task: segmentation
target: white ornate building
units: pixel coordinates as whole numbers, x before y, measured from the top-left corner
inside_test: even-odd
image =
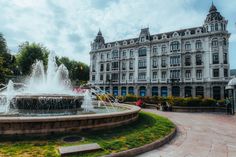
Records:
[[[225,87],[229,80],[229,76],[228,47],[230,34],[227,30],[227,21],[217,10],[213,3],[202,26],[174,31],[151,35],[148,28],[141,29],[139,37],[111,42],[106,43],[100,30],[91,45],[90,60],[90,83],[98,86],[106,91],[115,95],[119,95],[134,94],[144,96],[150,96],[154,95],[165,96],[169,95],[186,97],[195,96],[212,97],[216,99],[220,99],[224,97],[225,93]]]

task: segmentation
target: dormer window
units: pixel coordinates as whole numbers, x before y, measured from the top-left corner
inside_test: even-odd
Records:
[[[145,42],[145,37],[143,35],[140,39],[141,42]]]
[[[191,32],[188,30],[186,32],[185,30],[185,35],[190,35]]]
[[[111,44],[108,44],[109,49],[111,46]]]
[[[172,37],[178,37],[180,35],[176,32],[174,32]]]
[[[162,39],[165,39],[167,37],[166,34],[163,34],[162,37]]]
[[[196,34],[200,34],[201,33],[201,29],[199,28],[196,29]]]
[[[116,41],[115,46],[118,46],[120,44],[117,42]]]
[[[133,44],[134,42],[134,40],[130,40],[130,43]]]
[[[158,40],[158,37],[156,36],[153,37],[154,40]]]
[[[124,40],[123,45],[127,45],[127,41],[125,41]]]

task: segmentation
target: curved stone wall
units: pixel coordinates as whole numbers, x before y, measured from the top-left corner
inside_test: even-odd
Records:
[[[77,115],[63,116],[41,117],[0,117],[0,135],[15,135],[24,134],[22,135],[31,134],[48,134],[64,132],[78,132],[84,130],[96,130],[110,128],[119,126],[130,123],[134,121],[138,118],[138,114],[140,110],[140,108],[136,106],[122,104],[118,106],[126,108],[126,110],[117,112],[97,114]]]

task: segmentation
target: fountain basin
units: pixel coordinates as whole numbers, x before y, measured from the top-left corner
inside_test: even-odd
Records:
[[[41,134],[45,134],[73,132],[77,132],[87,130],[97,130],[111,128],[123,125],[130,123],[134,121],[138,118],[138,114],[141,108],[131,105],[121,104],[114,107],[121,107],[125,109],[125,110],[117,112],[92,114],[80,115],[53,116],[39,117],[0,117],[0,135],[18,135]]]
[[[82,104],[83,98],[83,96],[65,95],[53,94],[55,95],[17,95],[12,99],[10,103],[10,107],[11,109],[30,110],[59,110],[76,109],[80,108]]]

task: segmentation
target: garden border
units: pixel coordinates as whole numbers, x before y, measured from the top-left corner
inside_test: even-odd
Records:
[[[164,145],[165,144],[169,143],[175,136],[177,132],[177,127],[175,124],[175,128],[171,131],[171,133],[160,139],[151,143],[147,144],[146,145],[135,148],[129,149],[130,150],[123,151],[116,153],[103,156],[104,157],[132,157],[146,152],[150,151],[154,149],[156,149]]]

